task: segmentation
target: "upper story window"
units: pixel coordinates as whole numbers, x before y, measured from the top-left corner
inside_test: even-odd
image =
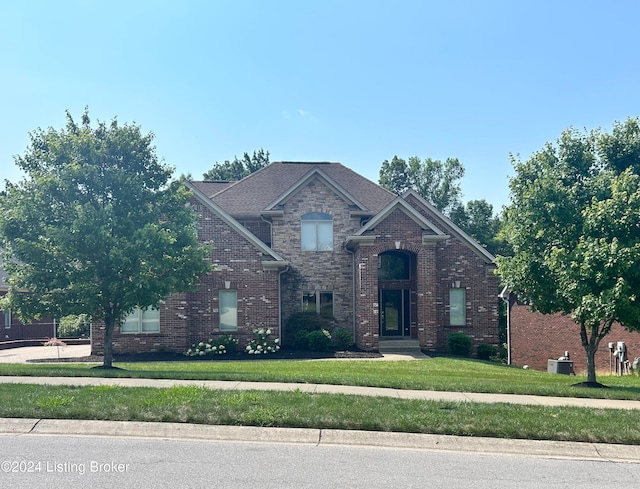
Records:
[[[302,251],[333,251],[333,216],[323,213],[310,213],[302,216],[301,221],[301,245]]]

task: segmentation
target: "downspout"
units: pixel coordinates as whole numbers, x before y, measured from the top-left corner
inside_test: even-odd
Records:
[[[510,315],[510,311],[511,307],[510,302],[510,298],[511,294],[507,287],[505,286],[499,295],[499,298],[503,300],[506,305],[506,331],[507,353],[507,365],[512,365],[511,356],[511,338]]]
[[[356,337],[356,286],[355,279],[356,281],[355,262],[355,252],[348,249],[345,242],[343,246],[346,251],[351,254],[352,258],[352,337],[355,345],[357,344]]]
[[[278,272],[278,314],[278,337],[280,340],[280,347],[283,347],[282,340],[282,287],[281,283],[283,274],[289,271],[290,267],[288,264],[286,267]]]
[[[280,345],[282,348],[282,287],[281,283],[283,274],[289,271],[290,267],[288,264],[286,268],[278,271],[278,312],[278,337],[280,340]],[[263,215],[260,215],[260,220],[268,224],[270,231],[270,248],[274,247],[273,246],[273,226],[272,222],[265,219]]]

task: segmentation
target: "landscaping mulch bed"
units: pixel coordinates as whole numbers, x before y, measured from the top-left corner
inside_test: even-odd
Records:
[[[219,355],[211,355],[204,357],[190,357],[178,353],[160,352],[120,355],[114,355],[114,362],[129,362],[192,361],[196,362],[211,361],[227,361],[231,360],[244,361],[277,360],[331,359],[369,359],[383,357],[379,352],[370,352],[354,349],[331,352],[315,352],[299,350],[281,350],[277,352],[263,355],[249,355],[242,353]],[[92,355],[92,356],[72,358],[55,358],[31,360],[27,363],[53,363],[76,362],[103,363],[103,356]]]

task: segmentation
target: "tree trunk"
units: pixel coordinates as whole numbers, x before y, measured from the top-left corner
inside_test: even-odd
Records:
[[[112,368],[113,356],[113,349],[112,340],[113,332],[115,325],[115,321],[111,318],[106,318],[105,321],[104,351],[103,368]]]
[[[587,383],[597,383],[596,376],[596,365],[595,356],[598,350],[601,341],[610,331],[613,323],[613,319],[609,319],[602,324],[598,322],[589,328],[583,323],[580,324],[580,332],[582,343],[586,353],[587,363]]]
[[[586,350],[587,364],[587,382],[592,383],[597,383],[596,376],[596,371],[595,354],[598,349],[593,349],[589,343],[585,349]]]

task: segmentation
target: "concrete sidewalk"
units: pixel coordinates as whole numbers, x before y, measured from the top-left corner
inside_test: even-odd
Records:
[[[0,436],[33,436],[42,435],[139,437],[166,439],[195,439],[215,442],[298,443],[320,445],[370,446],[395,449],[419,449],[435,451],[459,451],[480,454],[506,455],[640,463],[640,446],[534,440],[522,440],[407,433],[309,429],[195,425],[178,423],[157,423],[113,421],[0,418]],[[103,385],[117,385],[125,387],[148,387],[163,388],[194,385],[212,389],[237,390],[275,390],[390,397],[406,399],[441,400],[447,401],[525,404],[556,406],[574,406],[619,409],[640,409],[640,402],[517,395],[421,391],[318,384],[241,382],[233,381],[191,381],[185,380],[86,378],[80,377],[24,377],[0,376],[1,383],[92,386]]]
[[[176,386],[200,386],[211,389],[222,390],[257,390],[298,391],[315,394],[320,393],[386,397],[408,399],[461,402],[500,403],[549,406],[567,406],[608,409],[640,410],[640,401],[557,397],[529,395],[500,394],[412,390],[387,388],[321,384],[265,382],[189,380],[116,378],[88,377],[40,377],[18,376],[0,376],[0,383],[37,384],[86,386],[111,385],[126,387],[142,387],[165,388]]]
[[[0,436],[51,435],[121,436],[222,441],[238,441],[343,445],[473,452],[485,454],[520,455],[550,458],[569,458],[585,460],[604,460],[640,463],[640,446],[528,440],[510,440],[489,438],[418,434],[308,429],[270,428],[226,426],[210,426],[170,423],[117,422],[107,421],[71,420],[0,419]],[[388,397],[395,398],[464,402],[503,403],[548,406],[572,406],[605,409],[640,410],[640,401],[570,398],[520,395],[428,391],[317,384],[252,382],[113,378],[0,376],[0,383],[94,386],[101,385],[116,385],[126,387],[148,387],[163,388],[192,385],[221,390],[272,390]],[[2,356],[11,350],[0,351],[0,361],[15,363],[43,355],[53,356],[55,348],[34,347],[32,351],[21,347],[22,352]],[[66,355],[87,356],[87,345],[67,347]]]

